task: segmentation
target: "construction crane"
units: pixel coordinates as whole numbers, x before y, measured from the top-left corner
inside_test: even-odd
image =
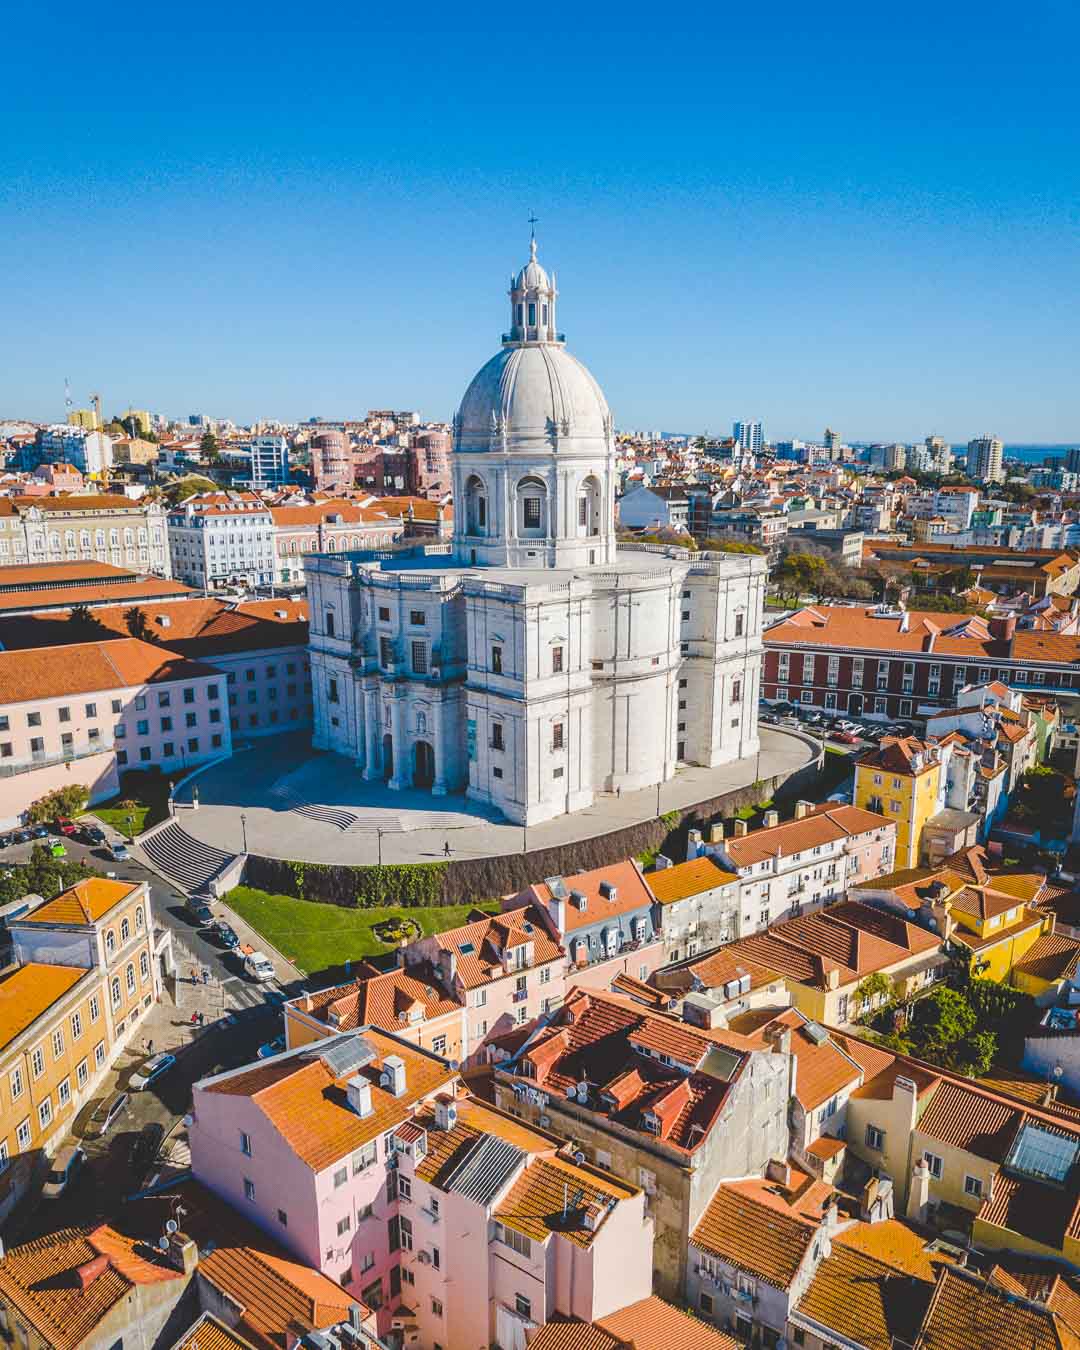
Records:
[[[97,429],[101,429],[103,425],[102,416],[102,401],[99,393],[91,393],[90,399],[96,414]]]

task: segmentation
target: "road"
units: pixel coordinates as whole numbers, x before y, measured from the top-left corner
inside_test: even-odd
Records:
[[[127,1109],[103,1141],[84,1137],[88,1118],[102,1098],[127,1087],[130,1078],[145,1057],[142,1037],[119,1056],[112,1070],[76,1118],[70,1142],[79,1143],[87,1153],[87,1165],[78,1181],[57,1201],[28,1197],[4,1225],[3,1240],[8,1245],[28,1241],[65,1225],[87,1223],[104,1216],[119,1196],[131,1193],[152,1178],[156,1169],[135,1170],[129,1161],[131,1145],[144,1125],[156,1121],[170,1134],[190,1108],[192,1084],[205,1076],[255,1060],[258,1048],[281,1033],[281,997],[299,992],[299,987],[253,983],[241,974],[240,961],[191,923],[183,893],[134,861],[115,862],[108,851],[65,839],[69,857],[123,880],[148,881],[155,924],[171,931],[180,982],[175,986],[176,1000],[163,1000],[148,1013],[144,1030],[155,1036],[155,1049],[178,1048],[176,1066],[146,1091],[129,1093]],[[0,852],[0,863],[28,861],[32,844],[15,845]],[[208,1009],[206,1030],[194,1032],[186,1008],[194,1005]],[[191,965],[197,965],[201,983],[196,987],[189,981]],[[206,985],[200,978],[204,968],[210,977]]]

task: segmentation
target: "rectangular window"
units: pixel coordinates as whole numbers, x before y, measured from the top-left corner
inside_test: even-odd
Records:
[[[13,1101],[17,1100],[22,1094],[24,1087],[23,1077],[21,1068],[16,1067],[11,1071],[9,1080],[11,1097]]]
[[[279,1209],[277,1211],[277,1218],[280,1225],[287,1228],[288,1218],[286,1211]]]
[[[105,1045],[103,1041],[99,1041],[95,1047],[94,1053],[95,1061],[95,1065],[98,1069],[103,1066],[105,1061]]]
[[[337,1221],[336,1230],[338,1236],[342,1236],[351,1230],[351,1215],[346,1215]]]
[[[500,751],[504,749],[503,730],[502,722],[493,722],[491,728],[491,735],[490,748]]]
[[[494,645],[491,649],[491,668],[493,673],[497,674],[501,674],[503,669],[502,660],[502,646]]]
[[[256,1191],[255,1184],[250,1178],[243,1178],[243,1188],[245,1199],[250,1202],[254,1203],[256,1198]]]
[[[52,1106],[50,1097],[45,1097],[39,1104],[38,1108],[39,1116],[39,1124],[42,1131],[46,1130],[50,1125],[52,1121]]]
[[[524,529],[541,529],[541,501],[539,497],[525,497],[523,501],[523,515]]]
[[[348,1176],[348,1167],[341,1167],[336,1169],[333,1175],[333,1185],[335,1189],[339,1188],[347,1182]]]
[[[62,1029],[55,1029],[52,1035],[52,1050],[54,1059],[59,1059],[63,1054],[65,1046],[64,1038]]]
[[[21,1150],[25,1151],[29,1149],[32,1137],[32,1133],[29,1119],[27,1118],[18,1125],[16,1135],[17,1142]]]
[[[564,728],[562,722],[558,722],[553,725],[553,733],[552,746],[553,750],[560,750],[564,748]]]
[[[332,704],[337,704],[339,700],[338,683],[336,678],[330,677],[328,680],[328,702]]]
[[[41,1047],[36,1047],[31,1054],[31,1070],[32,1076],[35,1080],[43,1074],[45,1067],[45,1061],[44,1052]]]
[[[71,1096],[70,1082],[68,1078],[64,1078],[58,1085],[57,1091],[58,1103],[58,1107],[61,1109],[65,1108],[70,1102]]]
[[[380,636],[379,642],[380,650],[380,663],[385,669],[393,665],[393,646],[390,638],[384,636]]]
[[[552,669],[553,673],[558,673],[562,672],[564,668],[563,661],[564,650],[562,646],[556,646],[552,648]]]
[[[924,1158],[927,1164],[931,1178],[938,1180],[942,1179],[943,1169],[943,1161],[942,1157],[927,1151],[924,1154]]]
[[[418,674],[426,674],[428,670],[428,661],[427,644],[422,641],[412,641],[411,646],[411,652],[412,672]]]
[[[875,1151],[882,1152],[884,1148],[885,1138],[885,1132],[874,1125],[868,1124],[866,1128],[865,1137],[865,1141],[866,1147]]]
[[[77,1065],[76,1074],[77,1085],[80,1090],[84,1089],[88,1081],[88,1063],[85,1058]]]
[[[422,611],[410,611],[410,623],[414,626],[424,626],[426,623],[426,614]]]
[[[983,1190],[981,1178],[970,1175],[965,1175],[964,1182],[964,1191],[966,1195],[981,1199],[983,1195]]]
[[[242,1130],[240,1133],[240,1151],[247,1156],[252,1156],[252,1147],[250,1135]]]
[[[741,702],[741,680],[736,680],[732,683],[731,694],[731,702],[734,706]]]
[[[527,1319],[531,1319],[531,1300],[518,1292],[515,1296],[515,1305],[517,1313],[523,1318]]]

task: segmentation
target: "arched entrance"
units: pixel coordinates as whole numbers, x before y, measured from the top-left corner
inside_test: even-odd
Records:
[[[387,782],[393,775],[394,768],[393,761],[393,736],[388,733],[383,736],[382,749],[382,778]]]
[[[428,741],[420,740],[415,743],[414,750],[414,764],[413,783],[416,788],[429,788],[434,784],[435,770],[435,759],[433,747]]]
[[[851,716],[861,716],[863,711],[863,696],[860,694],[853,693],[849,695],[848,707],[848,711]]]

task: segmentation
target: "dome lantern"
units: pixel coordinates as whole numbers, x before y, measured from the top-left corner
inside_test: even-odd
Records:
[[[537,259],[537,244],[534,234],[530,240],[530,259],[511,281],[510,293],[511,303],[511,330],[503,336],[503,344],[536,343],[563,343],[565,337],[556,331],[556,302],[557,292],[554,274],[551,278]]]

